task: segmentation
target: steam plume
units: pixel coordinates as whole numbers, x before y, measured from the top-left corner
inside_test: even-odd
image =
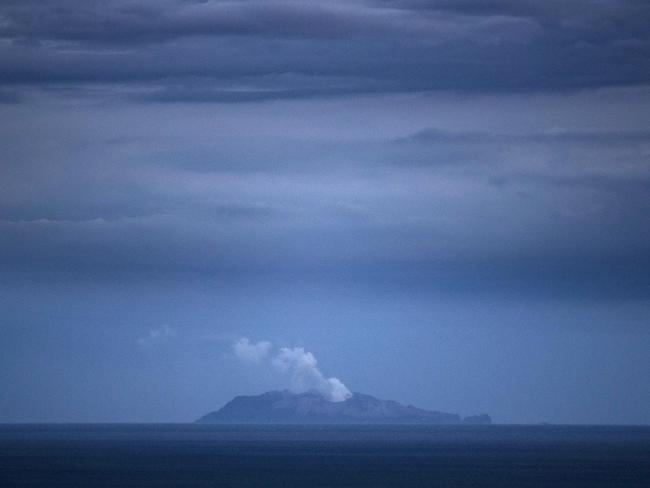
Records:
[[[323,394],[330,400],[335,402],[344,401],[352,395],[349,389],[337,378],[325,378],[317,366],[317,360],[311,352],[306,351],[301,347],[295,347],[291,348],[283,347],[274,353],[272,343],[265,341],[254,343],[247,338],[240,338],[233,346],[234,353],[241,360],[257,363],[266,362],[283,376],[288,378],[292,389],[299,391],[315,389]]]
[[[239,359],[252,362],[260,362],[268,357],[269,354],[272,347],[271,342],[263,341],[256,343],[251,343],[248,338],[245,337],[238,340],[233,346],[234,353]]]

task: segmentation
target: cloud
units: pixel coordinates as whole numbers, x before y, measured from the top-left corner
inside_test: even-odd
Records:
[[[156,347],[171,342],[176,336],[176,331],[166,324],[158,328],[150,330],[146,336],[140,338],[136,341],[139,346],[147,348]]]
[[[237,358],[245,361],[259,363],[265,361],[285,379],[289,382],[291,389],[298,391],[306,391],[312,389],[319,391],[332,401],[337,402],[346,400],[353,394],[337,377],[325,378],[318,367],[317,360],[313,354],[302,347],[282,347],[276,353],[271,354],[272,344],[266,341],[252,343],[246,338],[240,338],[233,346],[233,350]]]
[[[564,290],[565,274],[571,269],[572,293],[645,294],[648,288],[642,272],[648,233],[647,214],[650,190],[647,157],[650,134],[635,113],[647,106],[648,91],[626,92],[616,100],[612,95],[521,97],[516,105],[510,97],[459,99],[436,98],[427,108],[428,98],[355,101],[353,118],[339,102],[296,107],[227,107],[215,112],[165,106],[117,113],[107,107],[100,118],[91,110],[62,114],[46,111],[36,120],[31,107],[9,106],[15,124],[2,124],[6,160],[0,167],[0,233],[0,262],[4,270],[42,278],[145,279],[177,279],[181,275],[231,281],[241,279],[345,279],[368,284],[387,284],[457,292],[508,288],[515,295],[542,286]],[[540,124],[533,128],[520,123],[522,119]],[[369,138],[372,127],[379,127],[379,135]],[[539,268],[554,270],[542,277]],[[463,106],[477,106],[464,114]]]
[[[0,30],[0,34],[6,37],[120,44],[154,43],[195,36],[220,37],[242,35],[291,38],[330,38],[354,35],[360,31],[370,31],[381,30],[390,26],[390,19],[376,11],[361,8],[353,2],[344,3],[334,1],[322,2],[282,1],[271,2],[260,1],[176,2],[164,1],[160,2],[146,1],[135,2],[110,0],[105,2],[87,2],[82,6],[75,2],[63,2],[68,8],[63,8],[59,5],[44,5],[45,14],[29,20],[28,15],[38,6],[27,2],[22,5],[11,2],[4,7],[5,22]]]
[[[586,2],[579,0],[562,2],[464,1],[335,1],[312,2],[292,1],[136,2],[117,0],[106,2],[4,2],[0,9],[0,38],[9,41],[0,47],[0,84],[60,88],[64,84],[82,92],[84,83],[96,85],[110,95],[140,101],[210,103],[256,102],[277,99],[308,99],[364,93],[385,93],[448,90],[471,93],[557,91],[646,84],[650,81],[650,6],[645,2],[623,1]],[[279,75],[297,75],[298,79],[265,90],[265,78]],[[223,82],[233,84],[234,90],[218,86]]]
[[[425,129],[409,136],[397,139],[397,143],[417,142],[426,143],[440,143],[449,142],[462,144],[473,143],[498,143],[502,144],[523,143],[570,143],[601,144],[608,145],[613,144],[646,143],[650,142],[650,131],[645,130],[625,131],[585,131],[581,132],[575,131],[552,131],[533,133],[502,133],[480,132],[468,132],[456,133],[432,129]]]
[[[0,104],[15,104],[21,102],[23,98],[20,93],[16,90],[8,90],[0,89]]]
[[[256,343],[251,343],[248,338],[244,338],[239,339],[233,346],[233,350],[236,356],[241,360],[253,362],[257,363],[260,362],[268,357],[272,347],[270,342],[263,341]]]

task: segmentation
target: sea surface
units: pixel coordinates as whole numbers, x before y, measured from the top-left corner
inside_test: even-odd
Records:
[[[564,426],[432,426],[331,427],[235,426],[130,424],[126,425],[0,425],[0,487],[72,487],[76,488],[127,487],[537,487],[650,487],[650,427]]]

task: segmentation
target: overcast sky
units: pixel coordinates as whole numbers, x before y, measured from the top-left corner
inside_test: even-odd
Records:
[[[3,0],[0,4],[0,421],[191,421],[238,395],[286,387],[286,380],[262,367],[238,362],[231,345],[242,337],[313,352],[325,377],[338,377],[351,390],[463,415],[486,412],[499,422],[650,423],[650,4],[644,0],[387,0],[253,1]]]

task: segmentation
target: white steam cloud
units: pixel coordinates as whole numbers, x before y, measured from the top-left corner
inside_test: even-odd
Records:
[[[325,378],[317,366],[317,360],[313,354],[300,347],[289,348],[283,347],[274,353],[272,343],[265,341],[254,343],[245,337],[238,340],[233,346],[234,353],[241,360],[256,363],[267,362],[272,368],[288,378],[292,389],[298,391],[305,391],[311,389],[316,389],[332,401],[337,402],[343,401],[352,396],[350,390],[337,378]]]
[[[271,342],[263,341],[256,343],[251,343],[248,338],[242,338],[233,345],[234,352],[237,357],[243,360],[257,363],[263,361],[269,356],[272,346]]]

